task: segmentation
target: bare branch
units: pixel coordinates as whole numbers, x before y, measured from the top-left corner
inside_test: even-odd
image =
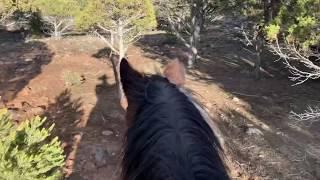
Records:
[[[93,32],[94,34],[95,35],[107,44],[111,50],[118,54],[119,54],[119,51],[114,48],[116,47],[113,47],[111,43],[102,35],[100,34],[96,31]]]
[[[191,48],[191,46],[183,37],[175,27],[175,26],[171,18],[171,17],[168,16],[167,18],[168,18],[170,26],[172,30],[178,39],[180,39],[184,44],[187,48]]]
[[[127,39],[127,44],[131,44],[137,42],[143,34],[144,33],[140,32],[138,33],[134,36],[130,38],[129,39],[128,41]]]
[[[56,26],[58,29],[64,22],[64,20],[60,20],[60,21]]]
[[[320,122],[320,108],[318,107],[313,107],[309,106],[304,112],[304,113],[299,114],[295,112],[292,111],[289,117],[291,119],[295,120],[297,124],[298,123],[308,123],[308,125],[311,125],[316,122]]]
[[[123,34],[131,33],[129,32],[136,29],[135,27],[130,27],[132,28],[125,29],[123,32]]]
[[[269,43],[269,45],[268,46],[273,53],[280,56],[280,59],[283,59],[283,61],[286,66],[289,70],[292,76],[288,77],[290,78],[290,80],[297,82],[293,85],[298,85],[303,83],[310,79],[316,79],[320,78],[320,66],[314,63],[317,62],[320,58],[320,54],[318,53],[311,52],[307,51],[299,50],[295,44],[291,44],[287,42],[282,43],[281,46],[277,38],[274,43]],[[295,62],[302,66],[303,67],[298,67],[292,64]],[[314,59],[316,60],[312,61],[308,58],[312,56],[316,58]]]
[[[101,29],[107,32],[112,33],[116,33],[116,32],[110,29],[105,28],[105,27],[100,24],[96,25]]]
[[[241,28],[242,34],[244,37],[246,42],[246,46],[254,46],[253,41],[252,43],[253,40],[249,38],[249,36],[247,32],[245,31],[244,26],[242,23]]]
[[[64,23],[64,27],[59,31],[63,34],[67,34],[63,32],[65,32],[65,31],[74,26],[74,23],[72,19],[69,19],[69,21],[67,21]]]

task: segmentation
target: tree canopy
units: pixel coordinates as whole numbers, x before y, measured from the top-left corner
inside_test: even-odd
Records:
[[[268,35],[269,39],[274,40],[278,35],[282,35],[287,41],[292,42],[299,44],[301,48],[308,49],[310,45],[314,45],[319,44],[320,40],[320,0],[288,0],[287,2],[282,4],[278,15],[267,29],[266,28]]]
[[[137,31],[141,30],[145,30],[153,28],[156,26],[156,22],[154,10],[151,0],[93,0],[91,1],[87,1],[85,6],[80,14],[77,18],[77,22],[79,27],[84,28],[88,28],[98,24],[105,27],[109,27],[111,29],[115,28],[117,23],[121,22],[126,25],[131,26]]]
[[[53,1],[43,0],[35,0],[34,2],[34,6],[41,12],[43,16],[49,16],[66,17],[71,16],[76,14],[79,9],[78,1],[76,0],[57,0]]]
[[[129,45],[139,39],[146,31],[151,30],[156,27],[157,23],[153,4],[151,0],[89,0],[85,5],[78,16],[76,21],[78,26],[82,29],[92,29],[94,34],[104,41],[107,46],[111,49],[113,53],[118,55],[118,62],[113,62],[115,75],[118,86],[119,97],[121,102],[124,100],[124,94],[121,86],[119,74],[119,67],[121,59],[125,56]]]
[[[296,81],[298,85],[309,79],[316,79],[320,78],[320,66],[318,62],[320,58],[320,0],[287,0],[281,4],[280,11],[273,21],[266,27],[267,36],[270,41],[269,47],[272,49],[270,50],[282,58],[292,74],[291,80]]]
[[[74,24],[75,16],[79,13],[80,7],[80,2],[77,0],[57,0],[53,1],[43,0],[35,0],[34,5],[41,14],[45,26],[43,28],[48,35],[49,33],[52,37],[59,38],[73,28]]]
[[[156,27],[157,23],[156,21],[154,9],[152,1],[148,0],[93,0],[91,1],[87,1],[87,3],[77,18],[77,24],[79,28],[86,29],[91,28],[103,31],[114,38],[115,41],[111,40],[107,42],[108,46],[123,57],[128,45],[129,44],[137,40],[144,32]],[[107,40],[105,37],[104,40]]]
[[[35,11],[36,9],[37,8],[33,5],[33,1],[31,0],[18,0],[20,1],[12,0],[0,0],[0,22],[7,18],[7,17],[12,15],[14,12],[18,10],[22,12],[31,11]]]

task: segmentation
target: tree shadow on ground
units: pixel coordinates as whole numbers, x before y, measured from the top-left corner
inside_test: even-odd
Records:
[[[23,88],[27,86],[30,80],[31,80],[41,73],[41,67],[50,63],[54,54],[50,51],[45,43],[36,41],[25,42],[23,36],[19,33],[0,31],[0,96],[2,97],[0,101],[4,101],[4,103],[13,100],[16,96]]]
[[[188,51],[188,49],[180,43],[179,42],[174,36],[166,34],[167,33],[162,33],[160,34],[145,35],[145,36],[135,43],[135,45],[139,47],[144,51],[144,55],[149,58],[153,59],[161,63],[166,63],[168,60],[177,58],[181,60],[187,59],[186,58],[184,53]]]
[[[49,126],[54,123],[55,127],[52,135],[58,136],[63,143],[63,146],[65,150],[65,153],[67,156],[65,167],[65,173],[70,173],[69,171],[73,169],[75,157],[77,152],[77,149],[81,141],[82,133],[83,135],[83,130],[81,126],[81,122],[83,121],[83,112],[81,99],[73,99],[71,91],[69,89],[65,89],[61,94],[56,97],[53,103],[50,103],[46,109],[41,116],[47,117],[48,121],[46,122]]]
[[[263,177],[267,176],[271,178],[287,178],[289,173],[291,178],[316,179],[320,177],[319,166],[319,158],[315,158],[311,153],[303,153],[308,151],[308,145],[319,146],[320,133],[316,129],[320,129],[320,123],[316,124],[309,128],[306,127],[298,129],[291,126],[294,122],[288,118],[289,112],[292,111],[300,112],[308,105],[315,105],[320,102],[318,89],[320,88],[319,84],[309,82],[299,86],[292,87],[292,83],[287,79],[288,73],[281,62],[274,62],[275,57],[267,53],[263,55],[263,67],[266,72],[262,72],[263,76],[259,81],[255,80],[252,76],[253,62],[255,57],[251,50],[243,45],[233,36],[228,36],[221,30],[217,30],[212,32],[208,32],[202,36],[204,41],[201,45],[199,53],[201,57],[194,69],[188,70],[189,78],[194,81],[201,83],[205,86],[208,92],[215,93],[221,93],[214,90],[223,92],[224,97],[223,102],[217,102],[225,109],[219,109],[220,113],[218,118],[222,120],[221,126],[229,141],[229,146],[242,154],[238,161],[242,160],[243,164],[247,164],[247,168],[251,169],[253,173]],[[164,41],[165,35],[161,34],[159,34],[149,35],[136,44],[144,50],[145,56],[161,63],[172,59],[172,54],[179,53],[175,46],[167,45]],[[219,99],[206,100],[213,107]],[[262,132],[263,136],[255,140],[256,132]],[[250,147],[254,147],[257,151],[252,151]],[[307,154],[304,160],[301,154]],[[232,132],[236,128],[240,132]],[[296,160],[292,157],[302,157]],[[267,169],[263,171],[260,171],[263,167]],[[202,93],[196,89],[197,93]],[[315,151],[320,152],[320,148]]]
[[[99,51],[92,55],[92,57],[94,57],[101,60],[104,59],[106,59],[106,57],[110,56],[110,55],[112,51],[110,48],[103,48],[99,50]]]

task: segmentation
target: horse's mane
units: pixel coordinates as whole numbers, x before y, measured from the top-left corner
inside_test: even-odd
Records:
[[[128,99],[138,99],[139,106],[135,115],[135,121],[132,126],[128,130],[126,140],[126,147],[123,162],[123,177],[127,180],[201,180],[228,179],[223,163],[219,155],[220,145],[216,137],[204,119],[199,111],[186,95],[179,90],[175,85],[170,83],[167,79],[160,76],[155,75],[149,77],[145,76],[139,81],[134,81],[136,89],[126,93]],[[136,77],[127,77],[131,79]],[[123,88],[126,89],[126,83]]]

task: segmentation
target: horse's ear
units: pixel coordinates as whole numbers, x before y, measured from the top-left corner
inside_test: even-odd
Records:
[[[185,78],[186,74],[185,67],[180,61],[176,59],[168,64],[166,66],[164,70],[164,74],[167,79],[172,83],[178,86],[183,86],[185,83]]]
[[[143,80],[143,75],[139,73],[139,72],[132,68],[132,67],[129,63],[125,58],[123,58],[120,63],[120,77],[123,88],[123,89],[126,95],[130,90],[134,90],[132,89],[136,88],[136,83],[141,82],[142,78]]]

